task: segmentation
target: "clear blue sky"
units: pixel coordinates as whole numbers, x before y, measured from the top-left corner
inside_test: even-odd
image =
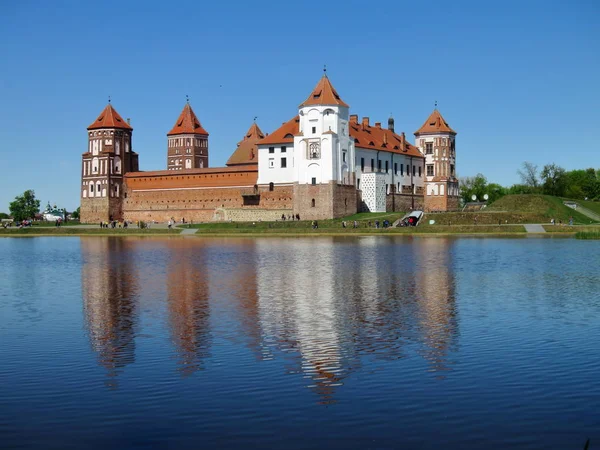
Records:
[[[457,170],[460,177],[482,172],[491,181],[507,185],[518,182],[517,170],[524,160],[541,165],[554,162],[568,169],[600,166],[599,122],[600,90],[600,4],[597,0],[567,1],[436,2],[366,1],[237,2],[65,1],[4,1],[0,21],[0,211],[8,211],[8,202],[27,189],[33,189],[44,205],[48,200],[70,210],[79,205],[81,155],[87,146],[86,128],[111,99],[121,116],[130,117],[134,128],[133,147],[139,154],[142,171],[166,168],[166,136],[184,105],[186,93],[210,138],[210,166],[223,165],[255,117],[262,130],[268,133],[296,114],[297,106],[307,97],[327,65],[329,78],[354,113],[385,123],[392,111],[397,129],[411,137],[431,112],[436,99],[445,118],[457,132]]]

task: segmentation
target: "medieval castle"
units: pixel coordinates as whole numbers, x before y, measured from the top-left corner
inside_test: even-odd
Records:
[[[417,209],[428,211],[445,211],[458,209],[459,190],[455,166],[455,133],[436,108],[415,134],[415,145],[408,143],[404,132],[395,134],[394,119],[389,118],[387,130],[378,122],[371,124],[368,118],[349,114],[349,105],[344,103],[325,73],[309,96],[299,107],[298,114],[269,135],[264,134],[254,122],[224,167],[209,167],[209,135],[187,102],[167,138],[167,169],[157,171],[139,171],[138,154],[132,148],[132,128],[109,103],[88,129],[88,150],[82,155],[81,222],[88,223],[115,220],[167,221],[172,217],[196,222],[220,220],[248,221],[276,219],[293,214],[307,220],[343,217],[361,211],[405,211]]]

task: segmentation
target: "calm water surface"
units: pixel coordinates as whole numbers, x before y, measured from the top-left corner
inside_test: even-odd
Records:
[[[64,237],[0,239],[0,448],[110,448],[361,448],[462,448],[581,449],[588,436],[600,449],[600,243],[567,239],[474,239],[379,237],[226,239]]]

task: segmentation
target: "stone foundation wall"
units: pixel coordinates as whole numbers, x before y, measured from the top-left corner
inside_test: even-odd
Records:
[[[386,212],[409,212],[415,210],[422,210],[424,206],[424,196],[415,194],[414,195],[408,194],[390,194],[386,196]]]
[[[270,221],[274,221],[281,220],[282,214],[283,214],[287,217],[293,214],[293,209],[275,209],[271,210],[259,209],[243,209],[220,209],[215,211],[215,216],[224,218],[220,220],[239,222],[247,222]]]
[[[336,218],[354,214],[357,212],[357,202],[358,192],[354,186],[338,185],[334,183],[313,185],[307,184],[295,184],[293,190],[293,214],[299,214],[302,220],[320,220]]]
[[[86,197],[88,198],[81,198],[80,213],[80,219],[81,223],[92,224],[103,222],[108,222],[111,218],[115,220],[123,220],[123,214],[121,208],[121,200],[118,198],[104,197],[92,198]]]

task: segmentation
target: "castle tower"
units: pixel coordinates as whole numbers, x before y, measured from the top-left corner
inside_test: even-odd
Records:
[[[414,133],[417,147],[425,156],[425,177],[424,182],[425,186],[424,207],[426,211],[446,211],[457,210],[459,206],[459,186],[456,171],[455,137],[457,133],[450,127],[436,108],[421,128]]]
[[[307,99],[299,107],[299,134],[294,137],[294,147],[296,154],[296,179],[299,184],[324,184],[334,182],[338,184],[354,185],[354,141],[350,139],[348,126],[349,116],[349,106],[341,98],[325,73]]]
[[[188,101],[184,107],[171,131],[167,134],[168,140],[167,170],[177,170],[199,168],[206,168],[209,166],[208,157],[208,132],[203,128]]]
[[[123,180],[124,174],[131,171],[138,171],[138,155],[132,150],[131,141],[133,128],[117,112],[109,102],[99,116],[88,128],[88,150],[82,156],[81,216],[81,223],[96,223],[122,219],[122,201],[125,195]]]

